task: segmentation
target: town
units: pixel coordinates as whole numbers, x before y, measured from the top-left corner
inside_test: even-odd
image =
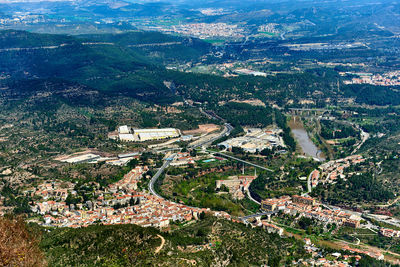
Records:
[[[223,212],[214,212],[207,209],[194,208],[171,202],[145,192],[139,192],[137,184],[149,168],[145,167],[138,166],[125,175],[123,179],[103,190],[99,189],[95,191],[96,199],[87,201],[83,204],[67,204],[68,195],[77,195],[73,189],[74,185],[68,183],[67,188],[60,189],[61,183],[57,182],[50,184],[41,184],[32,194],[42,197],[45,201],[35,203],[32,207],[32,211],[44,216],[44,225],[59,227],[84,227],[95,223],[108,224],[136,224],[145,227],[167,227],[171,222],[182,221],[189,221],[193,219],[197,219],[203,212],[230,219],[229,215]]]
[[[400,96],[399,4],[394,1],[258,1],[171,1],[82,0],[64,1],[0,0],[0,261],[0,266],[349,266],[377,266],[400,265]]]
[[[354,75],[359,76],[343,82],[346,84],[368,84],[380,86],[399,86],[400,84],[400,71],[393,71],[391,72],[387,72],[382,74],[362,73],[341,73],[341,75]]]
[[[197,37],[203,39],[219,37],[242,38],[244,37],[244,30],[236,25],[231,25],[224,23],[196,23],[192,24],[184,24],[173,26],[169,29],[165,29],[165,32],[171,31],[172,32],[190,36]]]
[[[308,179],[311,180],[311,186],[316,187],[320,183],[324,184],[327,183],[336,183],[337,179],[341,179],[345,180],[346,176],[344,172],[346,168],[359,164],[366,160],[360,155],[354,155],[342,159],[330,161],[325,163],[321,164],[318,169],[312,171]]]

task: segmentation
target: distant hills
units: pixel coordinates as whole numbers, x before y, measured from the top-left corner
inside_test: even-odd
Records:
[[[156,99],[173,101],[174,95],[163,83],[167,72],[163,66],[153,58],[147,57],[145,48],[134,47],[139,44],[145,44],[155,45],[159,52],[166,50],[160,61],[173,59],[179,50],[181,60],[187,54],[189,58],[197,57],[207,50],[207,43],[199,46],[184,38],[169,36],[151,32],[134,32],[118,35],[102,35],[73,37],[64,35],[51,35],[9,30],[0,32],[0,72],[9,77],[0,81],[3,85],[19,90],[25,86],[15,86],[25,80],[62,80],[75,83],[101,91],[109,93],[123,93],[140,99],[156,101]],[[173,50],[156,45],[164,42],[177,42]]]

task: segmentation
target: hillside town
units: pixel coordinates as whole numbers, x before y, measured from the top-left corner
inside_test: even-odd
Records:
[[[276,28],[278,28],[279,24],[275,23],[268,23],[264,25],[260,25],[258,29],[259,32],[264,32],[278,34],[279,32],[280,31]]]
[[[172,26],[169,30],[176,33],[200,38],[200,39],[204,39],[218,37],[244,38],[244,29],[242,29],[237,25],[233,25],[225,23],[194,23],[192,24],[186,24],[176,25]]]
[[[361,217],[357,215],[349,213],[338,208],[333,210],[325,208],[313,198],[309,197],[295,195],[291,197],[287,196],[283,196],[279,198],[263,200],[261,204],[261,209],[265,211],[275,212],[276,211],[281,211],[286,214],[302,217],[311,218],[315,219],[324,223],[333,223],[339,226],[343,225],[355,228],[361,227],[360,226]]]
[[[39,201],[32,204],[32,211],[43,216],[44,220],[41,224],[46,226],[65,227],[85,227],[89,225],[98,223],[105,224],[136,224],[145,227],[155,227],[160,228],[167,227],[171,222],[197,220],[202,212],[214,214],[212,215],[230,219],[230,216],[224,212],[213,212],[208,209],[195,208],[180,204],[171,202],[162,198],[142,191],[138,191],[138,184],[148,170],[148,166],[137,166],[124,176],[123,179],[111,185],[107,188],[103,190],[98,189],[95,193],[98,199],[93,200],[89,200],[84,204],[67,204],[66,201],[69,194],[76,195],[76,192],[72,183],[63,184],[59,182],[42,184],[38,186],[32,195],[40,196],[44,201]]]
[[[308,178],[311,179],[311,183],[312,187],[316,187],[320,183],[324,184],[327,183],[336,183],[338,178],[342,179],[346,179],[345,170],[351,166],[354,166],[363,162],[366,160],[360,155],[353,155],[342,159],[334,160],[324,163],[318,167],[318,169],[313,170]]]
[[[400,85],[400,71],[390,71],[392,72],[387,72],[382,74],[362,73],[351,73],[341,74],[344,75],[355,75],[359,77],[355,77],[350,80],[344,81],[345,84],[368,84],[380,86],[396,86]]]

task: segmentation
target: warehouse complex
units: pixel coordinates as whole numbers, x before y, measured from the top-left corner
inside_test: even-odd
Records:
[[[245,152],[252,153],[260,152],[266,148],[271,149],[275,147],[285,148],[284,142],[281,136],[282,130],[277,128],[268,130],[267,129],[253,128],[245,128],[244,130],[246,134],[242,136],[230,139],[218,144],[218,146],[222,147],[228,150],[234,148],[232,147],[237,147],[242,148]]]
[[[170,138],[179,137],[181,132],[177,129],[173,128],[150,129],[134,129],[126,125],[118,127],[118,139],[122,141],[127,141],[140,142],[154,140],[158,140]]]

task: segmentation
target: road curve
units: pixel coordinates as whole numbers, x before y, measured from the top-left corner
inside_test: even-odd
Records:
[[[157,180],[161,175],[164,171],[170,164],[173,160],[175,158],[176,154],[174,154],[172,155],[166,159],[164,163],[157,172],[152,178],[149,183],[149,189],[150,193],[158,197],[162,198],[161,196],[157,194],[157,193],[154,189],[154,185]]]
[[[224,136],[228,136],[231,132],[233,129],[233,128],[229,123],[225,123],[224,126],[224,128],[222,132],[216,136],[210,139],[205,140],[201,142],[197,143],[193,145],[188,146],[188,149],[195,149],[202,146],[210,144]]]
[[[247,195],[249,199],[259,205],[261,205],[261,203],[254,199],[251,195],[251,194],[250,190],[247,190]]]

